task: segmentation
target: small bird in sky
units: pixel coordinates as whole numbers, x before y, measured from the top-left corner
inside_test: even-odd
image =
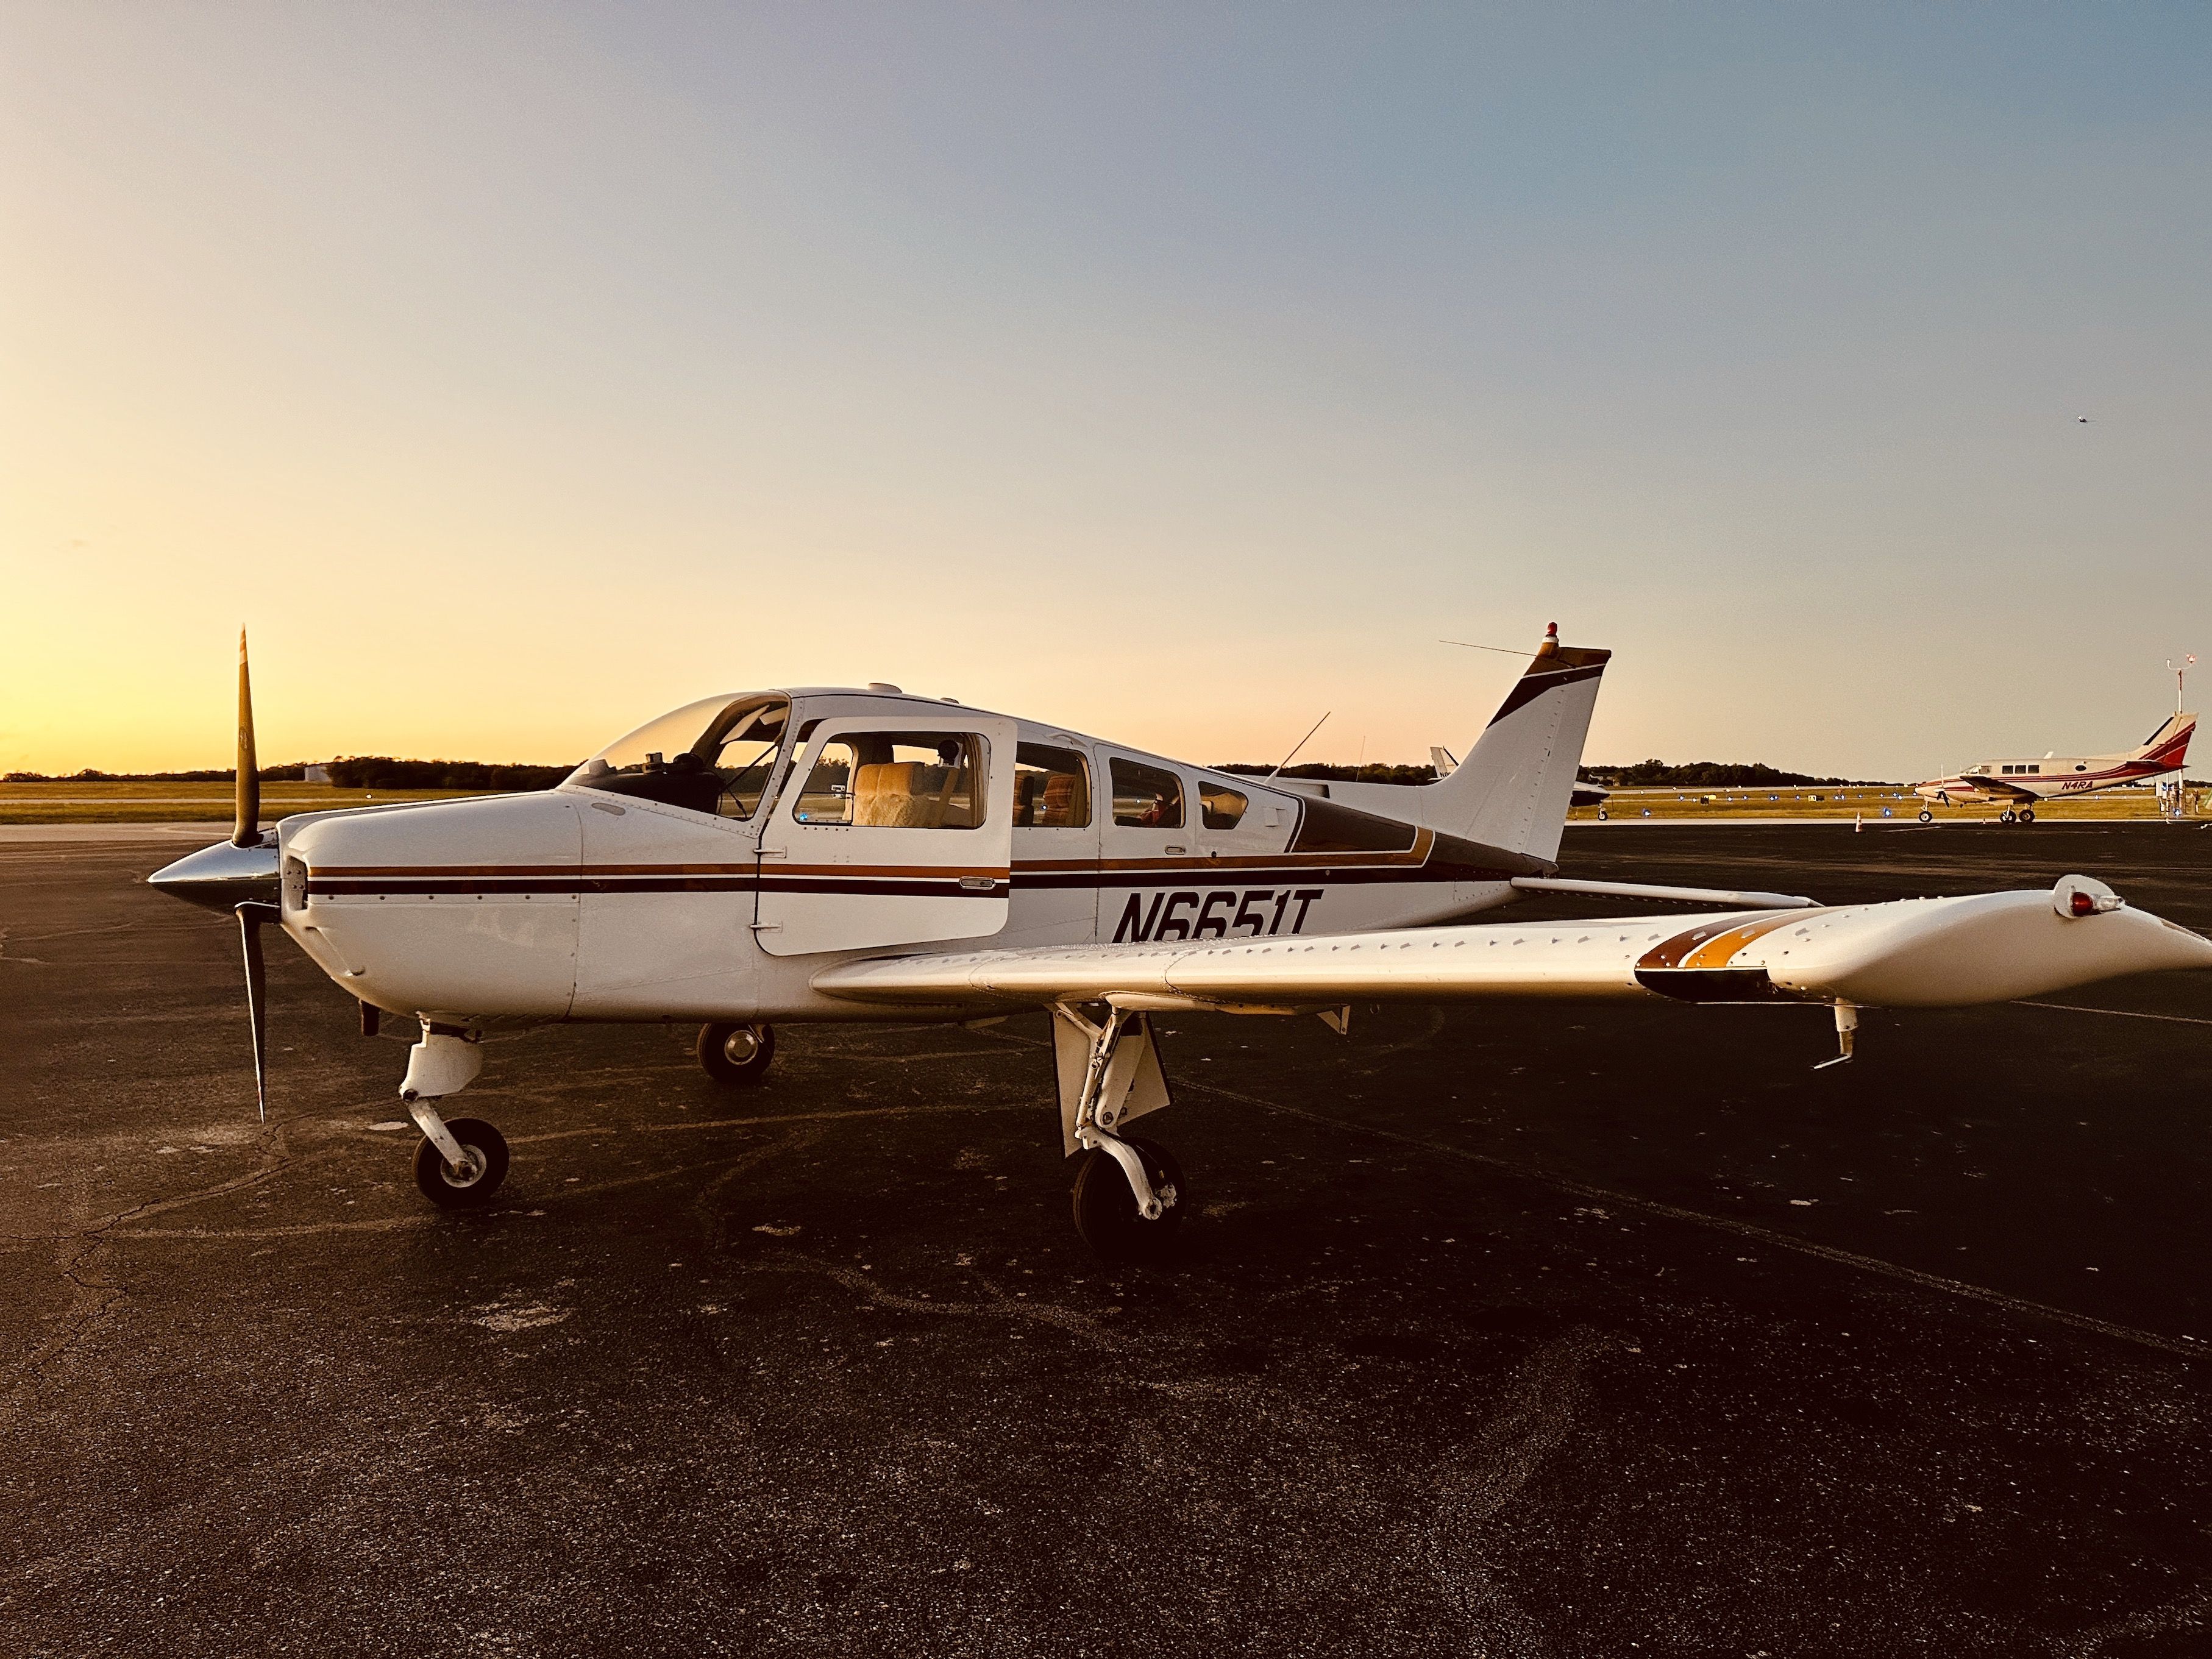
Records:
[[[2080,416],[2076,417],[2077,423],[2085,424],[2091,423],[2091,417],[2085,416]]]

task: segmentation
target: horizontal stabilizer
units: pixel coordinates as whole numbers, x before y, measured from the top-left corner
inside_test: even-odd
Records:
[[[1730,908],[1789,909],[1817,908],[1817,902],[1807,896],[1751,890],[1737,890],[1535,877],[1515,877],[1510,885],[1523,891],[1682,902],[1710,903]]]

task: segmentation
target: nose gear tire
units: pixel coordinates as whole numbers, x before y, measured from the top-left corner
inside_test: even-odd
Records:
[[[726,1087],[752,1086],[763,1081],[773,1058],[775,1045],[772,1026],[717,1022],[702,1026],[696,1051],[701,1066],[714,1082]]]
[[[1173,1157],[1156,1142],[1133,1136],[1123,1137],[1138,1152],[1156,1193],[1166,1187],[1175,1188],[1178,1200],[1156,1221],[1142,1218],[1127,1176],[1110,1152],[1095,1147],[1081,1153],[1071,1197],[1075,1226],[1085,1243],[1104,1261],[1132,1263],[1160,1260],[1170,1252],[1189,1199],[1188,1182]]]
[[[469,1169],[458,1173],[449,1169],[435,1145],[426,1138],[418,1145],[414,1159],[415,1179],[421,1192],[434,1203],[446,1208],[472,1208],[488,1203],[501,1186],[509,1166],[509,1151],[501,1133],[488,1122],[466,1118],[449,1120],[446,1126],[469,1156]]]

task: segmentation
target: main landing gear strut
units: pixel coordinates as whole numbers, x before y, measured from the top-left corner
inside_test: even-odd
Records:
[[[1188,1205],[1188,1184],[1173,1157],[1156,1142],[1122,1133],[1129,1121],[1171,1103],[1147,1015],[1109,1006],[1101,1024],[1068,1004],[1054,1006],[1055,1060],[1066,1153],[1080,1156],[1072,1194],[1073,1215],[1080,1237],[1101,1257],[1115,1262],[1153,1260],[1167,1252]]]

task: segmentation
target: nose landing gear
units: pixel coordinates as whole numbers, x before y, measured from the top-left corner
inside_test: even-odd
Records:
[[[475,1078],[482,1066],[481,1048],[464,1029],[425,1020],[421,1040],[410,1051],[409,1069],[401,1091],[402,1102],[424,1137],[415,1154],[413,1170],[418,1189],[433,1202],[445,1208],[474,1208],[489,1202],[502,1184],[509,1165],[509,1152],[502,1135],[487,1121],[467,1118],[445,1121],[432,1102],[458,1091]]]
[[[502,1184],[509,1165],[508,1148],[499,1131],[486,1121],[471,1119],[457,1119],[440,1126],[459,1155],[454,1158],[428,1135],[418,1145],[412,1164],[418,1189],[434,1203],[447,1208],[473,1208],[489,1202]]]

